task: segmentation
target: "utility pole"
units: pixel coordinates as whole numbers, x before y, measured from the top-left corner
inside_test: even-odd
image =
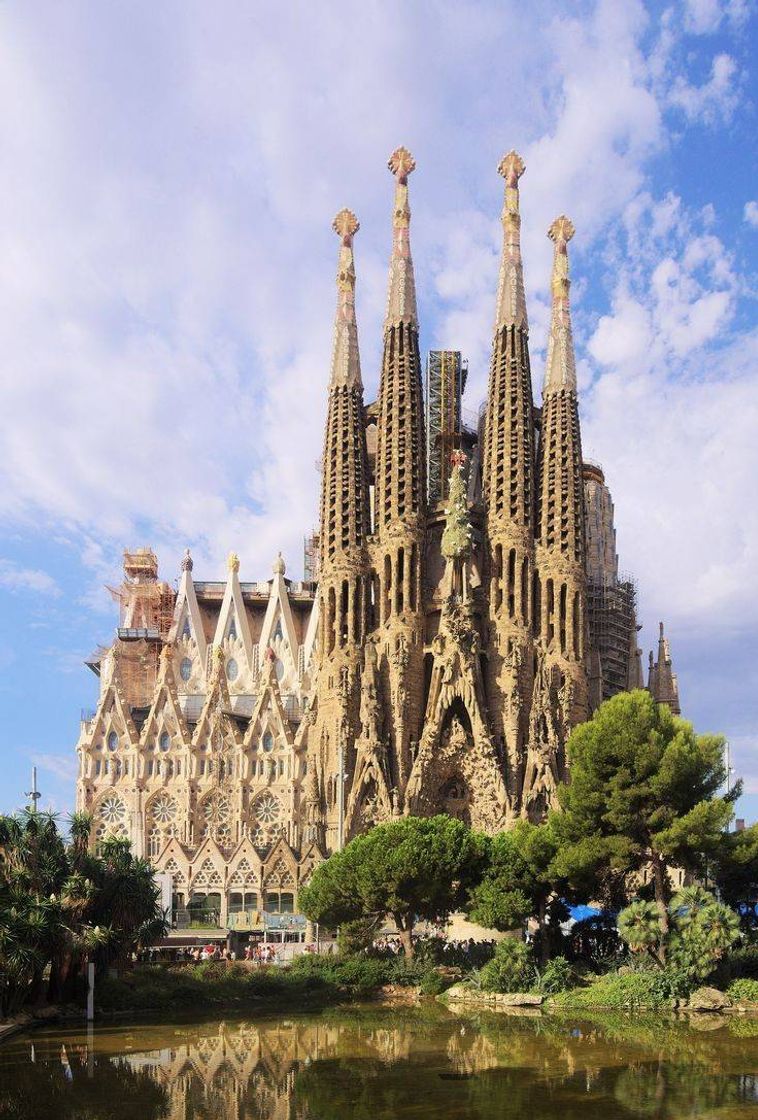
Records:
[[[30,798],[31,802],[30,810],[33,814],[37,812],[37,802],[41,796],[41,792],[37,789],[37,766],[32,766],[32,790],[25,793],[26,797]]]

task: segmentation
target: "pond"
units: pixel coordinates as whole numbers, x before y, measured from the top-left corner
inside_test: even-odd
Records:
[[[519,1117],[544,1120],[707,1117],[723,1120],[758,1120],[758,1021],[746,1019],[687,1021],[636,1016],[506,1015],[456,1015],[433,1003],[419,1007],[361,1006],[297,1015],[97,1026],[93,1029],[49,1029],[13,1039],[0,1049],[0,1116],[5,1120],[278,1120],[378,1120],[406,1117],[453,1120]]]

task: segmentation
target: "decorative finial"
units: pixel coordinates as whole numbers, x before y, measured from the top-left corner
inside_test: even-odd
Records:
[[[343,208],[336,215],[333,222],[333,229],[342,239],[347,244],[351,243],[353,237],[360,227],[360,225],[355,214],[347,208]]]
[[[189,548],[186,548],[182,561],[181,566],[182,571],[186,571],[191,572],[193,569],[193,562]]]
[[[413,156],[407,148],[400,146],[393,152],[388,161],[388,167],[392,174],[396,176],[401,183],[406,184],[408,175],[415,170],[416,164]]]
[[[465,452],[460,449],[456,449],[451,453],[450,458],[451,465],[454,467],[464,467],[467,461],[467,456]]]
[[[272,663],[276,661],[276,653],[274,649],[269,645],[266,649],[265,654],[265,658],[268,662]]]
[[[498,172],[506,181],[506,186],[512,188],[516,188],[518,184],[519,179],[526,169],[524,161],[515,150],[511,150],[502,158],[497,168]]]
[[[273,564],[273,573],[276,575],[284,575],[286,568],[281,552],[279,552]]]
[[[555,219],[549,228],[548,236],[555,244],[551,284],[552,296],[551,326],[547,349],[545,379],[542,393],[567,390],[576,393],[577,386],[574,349],[571,329],[569,292],[570,286],[567,244],[575,234],[575,227],[568,217],[561,215]]]
[[[524,160],[512,149],[501,160],[498,166],[498,172],[505,180],[505,194],[501,218],[503,229],[503,243],[498,283],[495,320],[495,332],[506,326],[528,331],[528,322],[524,286],[520,241],[521,220],[519,210],[519,197],[518,182],[525,169]]]
[[[571,220],[563,214],[555,219],[549,228],[548,232],[548,236],[557,246],[561,242],[566,243],[574,237],[575,233],[575,228]]]
[[[417,329],[418,323],[413,265],[410,248],[409,231],[411,216],[408,193],[408,177],[416,166],[413,156],[405,147],[398,147],[388,159],[388,167],[396,179],[393,215],[393,242],[390,268],[385,330],[391,326],[406,323]]]
[[[234,552],[230,552],[228,557],[227,564],[228,571],[231,573],[239,572],[240,564],[239,556]]]

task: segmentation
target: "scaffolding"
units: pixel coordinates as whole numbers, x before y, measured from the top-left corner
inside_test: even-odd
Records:
[[[119,678],[127,703],[134,709],[147,708],[151,704],[156,682],[161,649],[168,638],[173,621],[175,593],[168,583],[158,580],[158,560],[152,549],[144,548],[132,551],[126,550],[123,558],[124,580],[118,588],[107,588],[119,606],[119,623],[113,653]]]
[[[315,529],[312,533],[304,538],[303,566],[305,582],[316,583],[318,580],[320,572],[320,533]]]
[[[429,352],[427,359],[425,405],[427,471],[427,491],[431,507],[446,499],[451,467],[451,455],[461,444],[462,411],[461,402],[468,374],[468,365],[459,351],[442,350]]]
[[[588,621],[591,645],[599,657],[602,675],[602,700],[608,699],[620,692],[637,686],[636,674],[637,656],[637,588],[632,578],[624,576],[599,582],[589,581],[587,587]]]

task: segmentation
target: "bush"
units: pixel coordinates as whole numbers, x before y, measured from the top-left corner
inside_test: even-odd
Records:
[[[586,988],[566,991],[555,996],[556,1002],[561,1006],[574,1007],[626,1009],[645,1008],[655,1009],[671,1005],[674,999],[686,997],[691,987],[689,980],[680,970],[652,968],[646,971],[632,971],[599,977]]]
[[[570,962],[565,957],[559,956],[549,961],[539,977],[538,986],[540,992],[552,995],[566,990],[574,986],[576,982],[576,973]]]
[[[751,1002],[758,1003],[758,980],[752,979],[741,979],[732,983],[729,987],[727,991],[728,996],[735,1002]]]
[[[483,990],[503,993],[522,992],[530,990],[535,984],[537,977],[531,946],[511,938],[506,938],[496,945],[494,956],[479,972],[479,982]]]
[[[749,979],[758,980],[758,944],[750,944],[733,950],[727,954],[724,963],[732,979]]]
[[[420,986],[421,991],[424,995],[431,996],[436,996],[440,994],[449,986],[437,970],[431,969],[423,976]]]

